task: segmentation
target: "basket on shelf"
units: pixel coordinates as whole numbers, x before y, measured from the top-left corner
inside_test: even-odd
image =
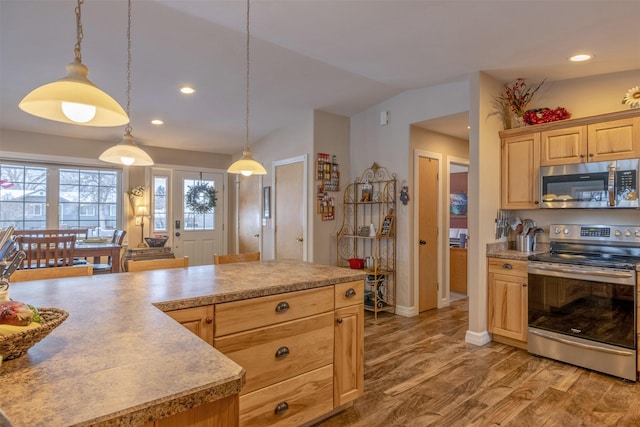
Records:
[[[0,355],[4,361],[17,358],[25,353],[38,342],[44,338],[54,329],[62,323],[68,316],[68,312],[55,308],[38,308],[39,313],[41,318],[40,327],[34,328],[4,336],[0,336]]]

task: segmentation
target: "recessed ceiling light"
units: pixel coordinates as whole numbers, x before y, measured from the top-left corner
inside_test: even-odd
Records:
[[[180,88],[180,92],[184,94],[191,94],[195,93],[195,89],[191,88],[193,87],[186,86],[184,86]]]
[[[575,62],[579,62],[588,60],[592,58],[592,55],[588,54],[578,54],[571,57],[570,56],[570,61]]]
[[[158,119],[155,119],[151,120],[151,123],[155,125],[162,125],[164,122],[162,120]]]

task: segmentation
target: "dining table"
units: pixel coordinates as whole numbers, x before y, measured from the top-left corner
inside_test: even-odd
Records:
[[[93,258],[93,263],[96,264],[101,263],[100,258],[103,256],[109,256],[112,260],[112,272],[116,273],[120,272],[120,253],[123,246],[110,241],[106,242],[102,241],[83,240],[76,242],[74,250],[74,256],[80,258]]]

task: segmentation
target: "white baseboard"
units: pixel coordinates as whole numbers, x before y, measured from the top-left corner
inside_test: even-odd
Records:
[[[465,342],[478,346],[482,346],[490,342],[491,342],[491,337],[487,331],[481,332],[474,332],[467,330],[465,337]]]
[[[396,306],[396,311],[395,309],[396,314],[406,317],[413,317],[418,315],[419,313],[417,308],[416,307],[412,307]]]

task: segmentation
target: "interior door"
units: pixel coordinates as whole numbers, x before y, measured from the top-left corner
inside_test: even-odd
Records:
[[[224,197],[223,174],[175,170],[174,175],[174,204],[173,208],[174,224],[173,250],[176,257],[189,256],[189,266],[209,264],[213,264],[213,254],[218,253],[224,253],[224,246],[223,241]],[[197,213],[187,206],[186,196],[190,188],[203,182],[216,189],[216,205],[211,213]]]
[[[304,194],[304,186],[306,181],[304,173],[304,160],[275,166],[275,231],[274,235],[275,243],[275,259],[286,259],[305,260],[305,244],[304,221],[306,212]]]
[[[438,191],[439,186],[438,182],[439,160],[434,158],[424,157],[419,157],[419,279],[419,296],[418,300],[419,312],[437,308],[438,286],[438,203],[439,198]]]
[[[238,174],[239,179],[237,183],[238,193],[238,253],[256,252],[260,251],[260,247],[261,219],[262,215],[261,206],[262,197],[261,190],[261,176],[255,175],[247,177]]]

